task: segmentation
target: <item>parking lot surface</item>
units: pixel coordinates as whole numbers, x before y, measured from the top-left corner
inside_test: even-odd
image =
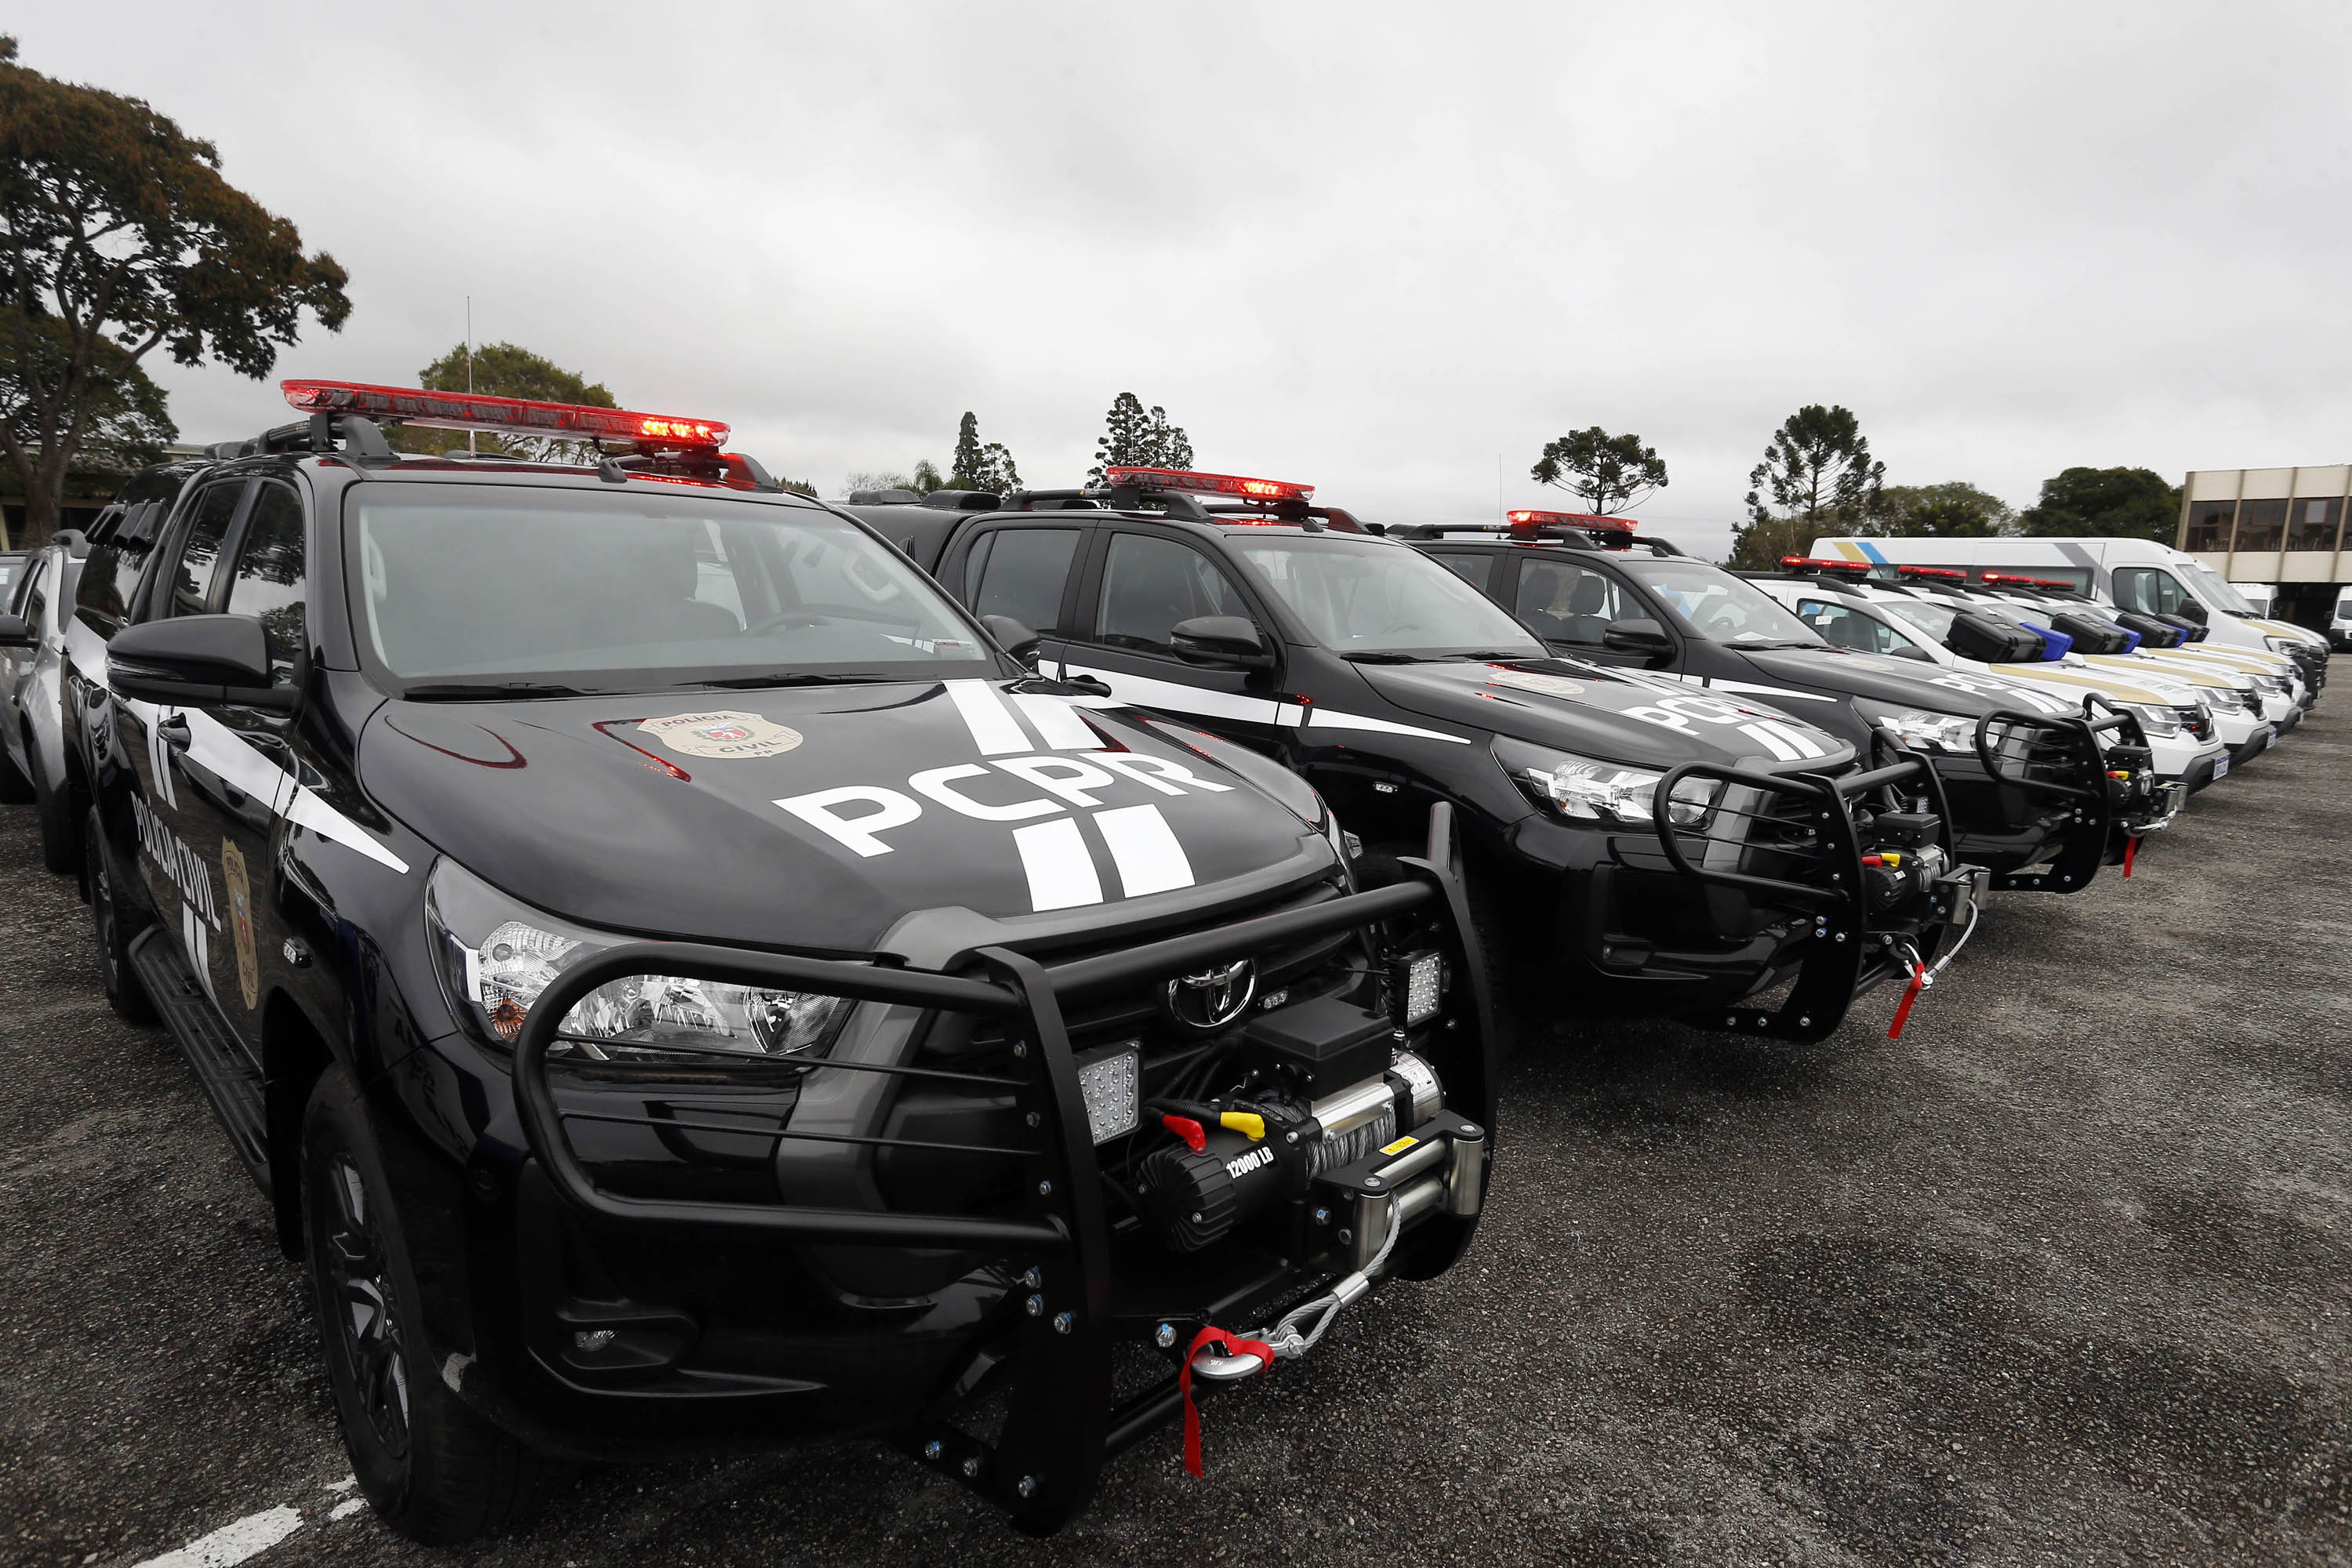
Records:
[[[1506,1089],[1494,1198],[1471,1258],[1444,1279],[1392,1289],[1341,1321],[1317,1352],[1207,1407],[1207,1479],[1184,1475],[1173,1429],[1114,1461],[1090,1514],[1050,1542],[1018,1537],[986,1508],[874,1444],[648,1469],[596,1468],[528,1532],[443,1554],[392,1538],[350,1493],[302,1284],[170,1037],[117,1023],[96,990],[86,913],[70,884],[39,870],[30,807],[0,808],[0,1562],[131,1564],[206,1540],[194,1562],[534,1564],[1336,1562],[2352,1563],[2352,943],[2344,936],[2352,850],[2352,722],[2325,708],[2281,749],[2202,796],[2138,865],[2075,899],[2006,893],[1899,1042],[1884,1036],[1894,996],[1873,995],[1832,1040],[1807,1048],[1718,1039],[1664,1025],[1580,1028],[1514,1061]]]

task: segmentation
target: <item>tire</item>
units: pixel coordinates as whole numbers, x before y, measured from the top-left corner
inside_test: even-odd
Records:
[[[28,765],[35,795],[43,863],[47,871],[71,876],[79,870],[80,846],[77,831],[71,790],[60,784],[53,784],[47,777],[36,748],[28,736],[26,743]]]
[[[304,1112],[299,1159],[304,1243],[339,1425],[360,1490],[380,1520],[401,1535],[431,1545],[449,1545],[521,1523],[572,1473],[570,1466],[536,1454],[484,1419],[446,1385],[414,1335],[421,1298],[397,1214],[387,1199],[391,1185],[362,1099],[347,1070],[336,1065],[321,1075]]]
[[[4,747],[0,747],[0,804],[24,804],[35,800],[35,789],[32,781],[7,754]]]
[[[147,1026],[158,1021],[155,1010],[129,960],[129,948],[140,927],[131,924],[116,899],[96,807],[91,808],[85,816],[83,843],[100,982],[110,1008],[125,1022]]]

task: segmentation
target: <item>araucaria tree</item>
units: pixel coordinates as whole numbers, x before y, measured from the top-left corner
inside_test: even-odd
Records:
[[[1804,405],[1777,430],[1762,461],[1752,470],[1746,502],[1751,521],[1736,531],[1732,562],[1750,569],[1775,567],[1780,555],[1801,552],[1823,527],[1842,528],[1861,521],[1884,488],[1885,465],[1874,459],[1853,414],[1841,406]]]
[[[1633,433],[1612,436],[1598,426],[1564,436],[1547,444],[1529,473],[1539,482],[1565,489],[1583,500],[1591,513],[1612,514],[1633,506],[1668,484],[1666,466],[1655,452]]]
[[[981,443],[975,415],[968,410],[962,416],[951,464],[950,487],[1003,495],[1020,488],[1021,480],[1013,459],[1008,449],[997,442]]]
[[[1107,415],[1106,431],[1098,440],[1095,464],[1087,475],[1091,483],[1100,484],[1110,467],[1139,467],[1190,470],[1194,463],[1194,451],[1184,430],[1170,422],[1163,408],[1155,405],[1147,411],[1133,393],[1122,393],[1117,395]]]
[[[24,486],[33,533],[55,528],[68,468],[85,448],[129,437],[133,447],[169,438],[161,395],[140,365],[158,347],[185,366],[215,362],[251,378],[268,374],[279,345],[295,343],[302,310],[338,331],[350,311],[344,270],[324,253],[305,255],[293,224],[268,212],[220,177],[218,152],[138,100],[52,79],[16,63],[16,40],[0,37],[0,447]]]

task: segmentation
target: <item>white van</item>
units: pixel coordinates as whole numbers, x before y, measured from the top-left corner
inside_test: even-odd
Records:
[[[2330,629],[2330,642],[2335,647],[2352,652],[2352,590],[2347,590],[2340,595],[2333,612]]]
[[[2285,653],[2303,648],[2306,663],[2325,654],[2328,640],[2293,624],[2268,618],[2193,554],[2142,538],[1875,538],[1849,536],[1817,538],[1810,553],[1887,565],[1916,563],[2069,581],[2095,599],[2123,609],[2151,615],[2183,615],[2207,624],[2210,641]]]

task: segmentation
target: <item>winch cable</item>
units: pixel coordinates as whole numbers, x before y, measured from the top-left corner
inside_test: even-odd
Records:
[[[1930,969],[1909,942],[1900,941],[1893,944],[1909,960],[1911,978],[1891,1022],[1887,1037],[1899,1039],[1914,1005],[1926,989],[1930,988],[1971,937],[1980,917],[1980,909],[1971,903],[1969,921],[1959,937]]]
[[[1361,1297],[1386,1264],[1402,1233],[1402,1224],[1393,1223],[1374,1258],[1363,1268],[1342,1278],[1330,1290],[1295,1308],[1271,1330],[1240,1336],[1212,1327],[1202,1328],[1188,1347],[1179,1378],[1184,1417],[1184,1458],[1187,1470],[1195,1477],[1204,1476],[1200,1416],[1192,1390],[1192,1359],[1211,1345],[1260,1361],[1261,1372],[1276,1359],[1291,1359],[1303,1355],[1316,1345],[1343,1308]],[[1320,1313],[1311,1331],[1301,1331],[1299,1325],[1307,1317]]]

